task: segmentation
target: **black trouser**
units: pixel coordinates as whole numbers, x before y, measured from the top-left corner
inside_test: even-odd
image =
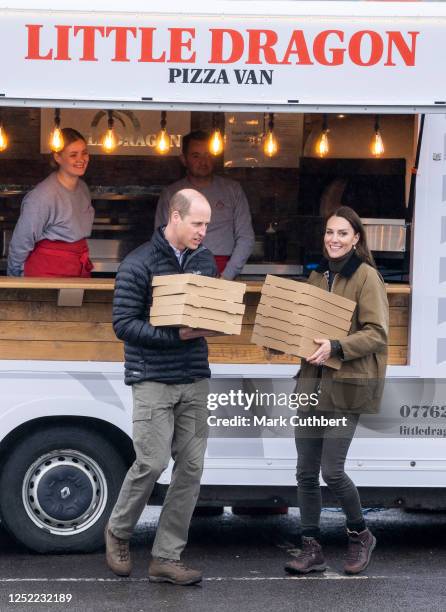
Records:
[[[361,531],[365,526],[358,492],[356,486],[344,471],[345,461],[359,418],[357,414],[345,415],[347,419],[347,425],[319,427],[304,426],[295,428],[295,438],[298,457],[297,463],[298,505],[300,509],[301,517],[302,535],[310,537],[318,537],[320,517],[322,505],[319,477],[320,471],[324,481],[339,501],[347,519],[347,526],[350,530]],[[311,411],[307,413],[300,413],[301,417],[323,415],[328,418],[334,418],[342,416],[337,413]]]

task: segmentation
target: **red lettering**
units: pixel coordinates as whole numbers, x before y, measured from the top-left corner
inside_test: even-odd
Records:
[[[303,31],[301,30],[295,30],[293,32],[284,56],[280,64],[291,64],[290,60],[290,56],[295,54],[297,55],[297,59],[295,63],[298,65],[310,65],[313,63],[310,58]]]
[[[197,54],[193,51],[189,57],[183,57],[183,47],[192,52],[192,41],[195,37],[195,28],[169,28],[170,34],[170,56],[168,62],[175,63],[194,63]],[[189,39],[183,40],[183,33],[190,35]]]
[[[48,60],[52,59],[53,51],[54,50],[50,49],[46,56],[40,55],[40,30],[44,25],[25,25],[28,30],[28,53],[25,59],[40,60]]]
[[[244,41],[242,36],[238,31],[231,29],[210,29],[212,39],[211,42],[211,56],[208,63],[215,63],[219,64],[234,63],[240,60],[243,54],[244,46]],[[231,51],[228,57],[224,58],[223,56],[224,38],[226,34],[230,37],[231,45]]]
[[[103,37],[105,28],[98,26],[74,26],[74,36],[77,36],[78,32],[83,32],[83,55],[80,59],[80,61],[98,61],[95,55],[95,45],[96,31]]]
[[[57,25],[55,27],[57,31],[57,54],[54,58],[54,60],[65,61],[70,61],[71,59],[69,55],[69,34],[72,26],[67,26]]]
[[[411,37],[411,47],[406,43],[401,32],[391,31],[387,32],[388,38],[388,43],[387,60],[384,66],[395,66],[392,54],[393,46],[395,46],[404,62],[408,66],[415,66],[416,38],[420,32],[407,32]]]
[[[271,30],[252,30],[248,29],[249,37],[248,56],[245,63],[250,64],[262,64],[262,60],[260,58],[260,53],[262,50],[264,57],[266,64],[278,64],[277,58],[273,46],[277,43],[278,37],[276,32]],[[261,40],[263,36],[264,38],[263,43]]]
[[[378,63],[382,56],[384,48],[383,42],[381,37],[377,32],[364,30],[366,31],[359,31],[354,34],[353,35],[350,40],[348,49],[350,58],[354,64],[361,66],[370,66]],[[361,47],[364,36],[369,36],[371,44],[370,55],[368,61],[363,61],[361,54]]]
[[[335,66],[343,64],[345,51],[345,48],[330,48],[331,57],[329,61],[326,55],[326,47],[327,39],[331,34],[335,35],[339,38],[340,42],[344,42],[344,32],[339,30],[326,30],[328,31],[323,31],[316,36],[313,43],[313,50],[314,56],[317,62],[323,65],[330,66]]]
[[[127,56],[127,35],[128,33],[132,34],[135,39],[136,37],[136,27],[115,27],[107,27],[104,35],[108,38],[111,33],[115,32],[115,55],[112,61],[117,62],[128,62],[130,61]]]
[[[141,33],[141,56],[138,61],[141,62],[166,62],[166,54],[164,50],[160,57],[155,58],[153,54],[153,40],[154,32],[157,28],[149,28],[143,27],[139,29]]]

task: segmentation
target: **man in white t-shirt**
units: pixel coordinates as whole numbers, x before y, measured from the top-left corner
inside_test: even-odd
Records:
[[[163,190],[158,201],[155,218],[155,228],[167,223],[169,203],[173,195],[178,191],[185,188],[194,188],[205,196],[211,207],[211,220],[203,244],[214,254],[221,277],[232,280],[239,274],[253,250],[255,239],[248,202],[240,184],[228,178],[214,175],[214,158],[209,151],[209,134],[202,131],[194,131],[183,137],[181,160],[186,169],[186,177],[174,183]]]

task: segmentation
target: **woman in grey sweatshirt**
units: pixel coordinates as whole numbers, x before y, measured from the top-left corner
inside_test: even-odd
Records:
[[[9,248],[7,273],[11,276],[89,276],[92,266],[88,256],[88,245],[86,239],[91,233],[94,215],[89,189],[80,177],[84,175],[88,165],[89,157],[86,141],[79,132],[71,128],[64,128],[62,132],[64,143],[64,149],[53,156],[59,168],[27,194],[22,202],[21,213],[15,228]]]

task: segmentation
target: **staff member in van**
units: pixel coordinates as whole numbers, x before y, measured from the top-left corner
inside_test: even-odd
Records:
[[[344,569],[347,574],[357,574],[367,567],[377,540],[366,526],[357,488],[344,470],[346,457],[361,413],[373,413],[378,412],[384,385],[387,357],[389,314],[386,288],[367,245],[365,230],[358,215],[349,207],[341,206],[327,219],[324,240],[324,253],[326,257],[310,276],[309,283],[356,302],[349,335],[340,339],[317,338],[318,349],[302,364],[298,377],[297,392],[319,393],[319,403],[309,411],[315,416],[323,414],[328,418],[345,416],[348,425],[335,427],[296,427],[295,437],[298,456],[297,465],[298,503],[301,515],[302,549],[298,556],[285,564],[287,572],[299,574],[324,570],[326,566],[320,540],[321,495],[319,473],[338,500],[346,516],[348,548]],[[341,368],[337,371],[323,365],[332,355],[342,359]]]
[[[168,219],[169,202],[174,194],[181,189],[192,188],[203,194],[210,204],[212,213],[211,221],[203,244],[214,254],[219,272],[224,279],[233,280],[241,271],[253,250],[255,239],[248,202],[241,186],[235,181],[214,174],[214,159],[209,150],[209,133],[202,131],[193,131],[183,137],[181,161],[186,169],[186,177],[165,188],[160,196],[155,214],[155,228],[167,223]]]
[[[86,184],[81,178],[85,173],[90,159],[85,139],[79,132],[71,128],[63,128],[64,149],[53,155],[58,168],[24,197],[20,216],[15,228],[9,248],[7,274],[11,276],[50,277],[90,277],[93,266],[89,258],[88,245],[86,239],[91,233],[94,216],[90,193]]]

